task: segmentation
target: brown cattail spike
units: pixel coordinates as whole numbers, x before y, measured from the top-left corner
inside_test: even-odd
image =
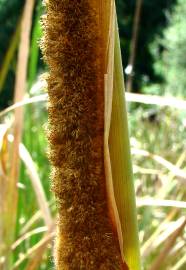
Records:
[[[52,179],[52,188],[57,199],[59,212],[55,258],[57,270],[67,269],[72,270],[84,269],[91,270],[128,269],[123,266],[117,237],[113,231],[107,204],[104,165],[104,86],[102,69],[103,65],[103,49],[101,36],[99,28],[99,1],[83,0],[47,0],[47,13],[44,25],[45,32],[43,45],[43,53],[50,70],[47,80],[49,99],[49,126],[48,136],[50,144],[50,160],[53,166]]]

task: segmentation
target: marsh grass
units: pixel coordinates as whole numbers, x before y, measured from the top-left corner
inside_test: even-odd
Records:
[[[166,270],[184,270],[186,266],[185,245],[186,230],[185,229],[185,209],[181,207],[177,207],[177,201],[184,202],[186,195],[185,185],[183,183],[183,177],[185,173],[186,162],[185,161],[185,116],[184,107],[182,110],[176,109],[169,103],[166,108],[155,107],[157,114],[155,121],[148,120],[148,112],[151,107],[147,105],[140,106],[129,110],[129,122],[131,138],[131,146],[139,151],[132,154],[132,159],[134,167],[134,181],[137,198],[143,199],[143,205],[139,205],[137,210],[139,229],[139,233],[142,261],[145,270],[149,269]],[[3,264],[4,257],[0,253],[0,269],[7,270],[13,269],[26,270],[41,270],[53,268],[52,250],[54,233],[52,225],[49,229],[43,217],[42,211],[38,203],[37,194],[34,190],[26,167],[22,161],[20,163],[20,173],[17,185],[19,194],[18,199],[15,233],[14,240],[12,244],[10,267],[6,268]],[[54,200],[50,191],[50,184],[49,177],[50,171],[47,156],[47,143],[45,133],[45,125],[47,121],[46,102],[44,98],[42,102],[31,101],[31,104],[23,105],[25,109],[24,117],[22,142],[27,149],[32,158],[39,181],[45,194],[47,205],[52,217],[54,223],[56,213]],[[6,178],[6,171],[9,165],[7,158],[9,154],[9,148],[12,143],[8,142],[8,135],[12,134],[11,129],[13,122],[13,111],[10,111],[0,118],[1,123],[8,125],[7,133],[4,133],[0,128],[0,195],[6,203],[6,194],[2,197],[3,192],[2,186]],[[33,26],[32,31],[33,35],[30,50],[30,62],[27,79],[27,83],[31,87],[35,82],[39,73],[38,66],[39,49],[36,45],[40,35],[38,28],[38,14],[33,22]],[[155,156],[160,157],[173,165],[177,172],[183,172],[181,176],[173,170],[171,170],[153,158]],[[7,213],[10,214],[14,207],[13,201]],[[39,95],[44,93],[42,91],[37,90],[34,95]],[[4,225],[7,231],[13,229],[7,226],[8,223]],[[2,243],[0,238],[0,250],[2,247]],[[4,65],[0,71],[2,75]],[[146,156],[140,154],[145,152]],[[33,93],[29,91],[31,97]],[[167,200],[172,201],[168,204]],[[148,198],[151,200],[144,200]]]

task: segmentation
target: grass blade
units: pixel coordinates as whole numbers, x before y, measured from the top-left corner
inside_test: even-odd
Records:
[[[9,163],[10,161],[10,170],[8,173],[8,182],[9,184],[7,194],[6,202],[8,211],[7,210],[7,214],[6,225],[9,231],[7,242],[7,246],[8,248],[7,252],[6,257],[5,269],[11,269],[12,261],[12,256],[10,247],[14,239],[15,228],[16,222],[17,209],[18,195],[17,185],[19,174],[19,144],[21,140],[22,133],[23,117],[23,109],[18,107],[15,111],[15,118],[13,130],[14,138],[14,144],[11,146]],[[21,32],[19,49],[18,56],[16,75],[15,90],[14,102],[19,102],[23,98],[25,91],[26,87],[27,67],[29,47],[29,43],[30,35],[32,20],[32,14],[34,6],[34,0],[27,0],[24,7],[23,15],[21,23]]]
[[[124,92],[124,87],[123,70],[122,65],[118,29],[116,25],[115,45],[115,49],[114,76],[114,84],[112,106],[112,112],[110,129],[109,140],[109,147],[111,162],[113,181],[114,187],[115,197],[120,219],[123,236],[123,243],[124,257],[130,269],[135,270],[141,269],[140,262],[139,244],[138,237],[138,232],[136,216],[136,208],[134,188],[132,172],[129,137],[128,128],[127,116]]]
[[[167,228],[170,222],[175,216],[177,212],[177,210],[172,210],[167,216],[165,219],[157,228],[153,233],[142,246],[141,249],[141,253],[143,258],[147,257],[149,255],[153,248],[153,244],[156,239],[158,238],[159,234],[163,231],[166,226]]]
[[[149,198],[138,198],[137,201],[137,206],[140,207],[147,206],[164,207],[169,207],[180,208],[185,209],[186,207],[186,202],[182,201],[169,200],[165,200]]]
[[[20,22],[19,22],[16,27],[16,29],[10,42],[10,44],[3,61],[0,72],[0,92],[2,91],[6,78],[10,65],[11,62],[14,56],[16,49],[18,45],[19,38],[20,32]]]
[[[173,266],[172,269],[173,270],[178,270],[186,264],[186,254],[176,263],[177,264]]]
[[[47,100],[47,94],[43,94],[38,96],[27,98],[26,97],[23,101],[17,102],[11,106],[10,106],[4,110],[0,112],[0,117],[4,116],[5,115],[9,112],[11,112],[11,111],[16,109],[17,108],[24,106],[28,104],[30,104],[38,102],[42,102]]]
[[[133,148],[132,149],[132,154],[134,155],[138,155],[146,157],[150,157],[151,158],[163,166],[167,169],[173,174],[183,181],[184,185],[186,182],[186,172],[185,172],[178,167],[162,157],[158,155],[150,153],[150,152],[144,150]]]
[[[23,235],[18,239],[14,242],[11,248],[12,248],[12,250],[16,249],[21,243],[32,236],[36,234],[39,234],[47,231],[47,227],[45,226],[43,227],[39,227],[28,232]]]
[[[55,234],[53,231],[51,232],[46,233],[42,239],[35,245],[32,248],[28,249],[26,253],[22,255],[22,256],[14,265],[12,269],[12,270],[16,270],[19,269],[19,268],[21,264],[22,263],[27,259],[30,257],[34,256],[38,251],[39,253],[40,249],[46,249],[47,245],[50,243],[53,238]]]
[[[40,22],[40,17],[42,13],[42,6],[41,1],[38,1],[36,8],[36,16],[34,22],[32,34],[32,38],[31,42],[30,53],[29,69],[28,80],[28,88],[30,89],[36,79],[37,74],[38,70],[39,50],[39,48],[38,43],[41,37],[42,32]]]
[[[138,103],[147,104],[157,105],[161,107],[163,107],[167,106],[173,108],[175,108],[181,110],[186,110],[186,101],[177,98],[171,97],[166,97],[154,95],[138,94],[134,93],[130,93],[126,92],[126,101],[129,102],[134,102]]]
[[[42,215],[46,225],[50,229],[53,223],[52,218],[50,212],[45,194],[43,188],[41,181],[37,172],[33,161],[28,151],[24,145],[22,144],[20,144],[19,149],[19,153],[22,160],[26,167],[35,192],[39,207],[40,207]]]
[[[174,246],[175,242],[182,232],[186,224],[186,219],[184,219],[184,220],[179,227],[174,232],[169,238],[166,243],[163,249],[159,255],[155,260],[153,264],[150,268],[149,270],[159,270],[162,266],[162,264],[166,257],[167,257],[171,250]]]

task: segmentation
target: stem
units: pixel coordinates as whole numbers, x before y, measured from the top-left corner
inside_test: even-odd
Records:
[[[11,246],[14,240],[15,235],[16,221],[17,212],[18,194],[17,185],[19,174],[19,144],[21,140],[23,120],[23,107],[15,108],[15,117],[13,130],[14,138],[14,142],[11,148],[11,153],[9,159],[10,164],[10,168],[8,174],[7,189],[6,206],[8,210],[6,212],[5,221],[4,225],[6,226],[5,234],[6,252],[6,259],[4,269],[7,270],[12,268],[12,255]],[[19,49],[18,55],[17,70],[16,76],[15,91],[14,102],[17,102],[23,99],[25,92],[26,87],[27,69],[29,46],[30,33],[32,21],[32,15],[34,4],[34,0],[27,0],[24,8],[23,15],[21,23],[21,33]]]
[[[2,91],[7,75],[10,65],[11,62],[14,55],[19,41],[20,31],[20,22],[17,23],[16,29],[14,33],[10,42],[10,44],[3,61],[0,71],[0,92]]]
[[[140,257],[138,236],[138,232],[136,208],[134,187],[132,169],[129,138],[126,106],[124,90],[124,84],[123,71],[121,57],[120,44],[118,30],[116,25],[115,48],[114,80],[114,83],[111,124],[110,128],[109,143],[110,154],[115,195],[115,197],[117,206],[120,218],[123,236],[123,247],[124,257],[130,269],[135,270],[140,270]]]
[[[137,43],[139,31],[139,27],[141,12],[143,0],[137,0],[136,5],[135,13],[134,18],[133,31],[131,43],[130,54],[129,62],[128,67],[130,68],[127,80],[127,87],[126,87],[128,92],[130,92],[132,91],[133,81],[133,74],[135,62],[136,53]]]

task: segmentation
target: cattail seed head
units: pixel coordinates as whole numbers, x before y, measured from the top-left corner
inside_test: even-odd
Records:
[[[76,269],[98,270],[127,269],[122,267],[122,261],[117,237],[113,231],[112,225],[109,217],[106,190],[104,166],[104,75],[102,70],[103,64],[103,49],[99,25],[99,1],[83,0],[48,0],[46,4],[47,8],[47,13],[44,20],[44,37],[42,48],[45,60],[49,67],[49,75],[47,79],[49,99],[48,113],[49,117],[48,138],[50,145],[49,157],[52,165],[52,188],[56,196],[58,207],[58,220],[55,257],[57,270],[78,270]]]

